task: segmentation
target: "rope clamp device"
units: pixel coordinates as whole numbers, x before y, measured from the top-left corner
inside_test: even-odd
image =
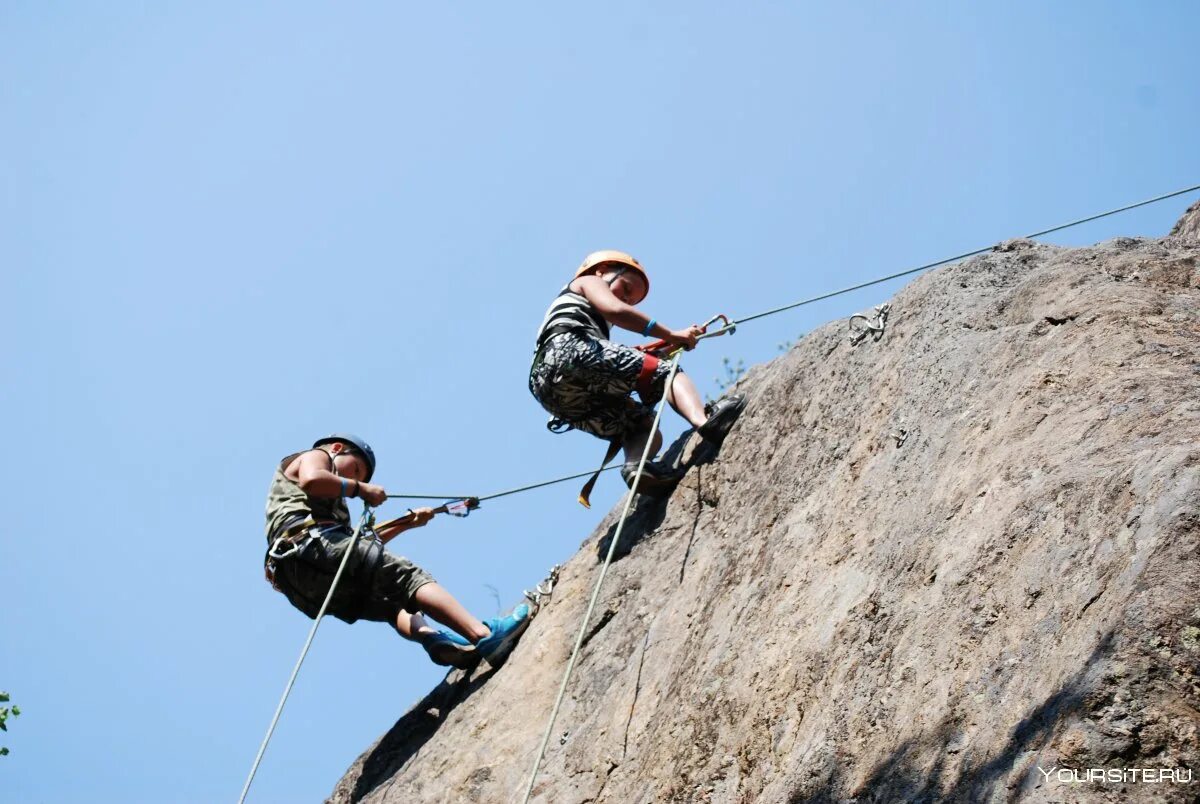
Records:
[[[852,346],[856,346],[864,340],[868,335],[872,335],[873,341],[877,342],[881,339],[885,331],[887,319],[890,313],[891,303],[885,303],[875,307],[875,319],[873,320],[862,314],[856,314],[851,316],[848,323],[851,333],[850,340]],[[856,319],[861,319],[864,325],[861,329],[854,326]]]
[[[529,600],[535,607],[540,608],[544,600],[550,598],[557,583],[561,570],[561,565],[556,564],[550,570],[546,578],[535,586],[533,591],[523,590],[523,596]]]
[[[456,517],[464,518],[468,516],[470,512],[480,507],[480,498],[472,496],[448,502],[436,509],[435,512],[446,513]]]

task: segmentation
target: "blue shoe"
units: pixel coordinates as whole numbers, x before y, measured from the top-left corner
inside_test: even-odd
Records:
[[[455,643],[464,646],[470,646],[473,644],[468,639],[449,629],[444,628],[440,629],[440,633]]]
[[[532,619],[530,607],[526,604],[521,604],[515,608],[511,614],[503,618],[495,618],[484,622],[492,633],[475,644],[475,651],[494,668],[503,663],[509,653]]]
[[[443,666],[451,666],[461,668],[469,667],[478,663],[480,655],[475,646],[465,639],[454,633],[444,629],[421,636],[420,641],[434,663]]]

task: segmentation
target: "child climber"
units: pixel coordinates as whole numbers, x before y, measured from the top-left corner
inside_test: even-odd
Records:
[[[538,333],[536,351],[529,378],[530,391],[553,417],[548,426],[556,432],[573,427],[622,446],[626,457],[621,476],[630,487],[653,423],[653,407],[663,398],[709,442],[719,446],[745,404],[744,396],[736,395],[719,400],[707,413],[693,382],[678,369],[669,388],[665,387],[670,363],[609,339],[612,325],[686,349],[694,348],[703,329],[695,325],[674,331],[636,308],[649,292],[649,277],[640,263],[625,252],[607,250],[590,253],[550,306]],[[683,474],[656,461],[647,461],[637,492],[662,493],[673,487]],[[657,454],[663,438],[655,432],[652,453]],[[641,403],[634,401],[629,394],[637,390]]]
[[[360,497],[373,507],[386,501],[386,490],[370,482],[376,464],[374,452],[364,440],[349,434],[335,434],[317,441],[312,449],[285,457],[277,467],[269,491],[266,509],[267,577],[292,605],[313,619],[319,611],[335,574],[352,541],[353,530],[345,497]],[[406,559],[385,551],[382,545],[403,531],[428,524],[434,513],[432,508],[419,508],[400,521],[377,529],[378,541],[361,536],[330,602],[329,613],[350,624],[359,619],[392,623],[402,637],[421,643],[434,662],[441,665],[470,666],[483,658],[494,666],[500,663],[530,622],[530,608],[522,603],[510,616],[480,622],[426,572]],[[453,632],[430,626],[422,612],[451,628]]]

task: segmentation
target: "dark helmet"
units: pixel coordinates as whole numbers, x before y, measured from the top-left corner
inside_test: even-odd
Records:
[[[312,445],[314,449],[330,443],[341,442],[350,446],[353,452],[357,454],[365,460],[367,465],[367,472],[364,482],[369,482],[375,470],[376,464],[375,454],[369,444],[361,438],[355,435],[347,433],[335,433],[318,440]]]

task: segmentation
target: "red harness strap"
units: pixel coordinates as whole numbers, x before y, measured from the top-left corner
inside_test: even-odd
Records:
[[[651,384],[654,374],[661,362],[659,358],[647,353],[643,356],[642,363],[636,382],[635,387],[639,394],[644,395],[650,392],[652,388]]]

